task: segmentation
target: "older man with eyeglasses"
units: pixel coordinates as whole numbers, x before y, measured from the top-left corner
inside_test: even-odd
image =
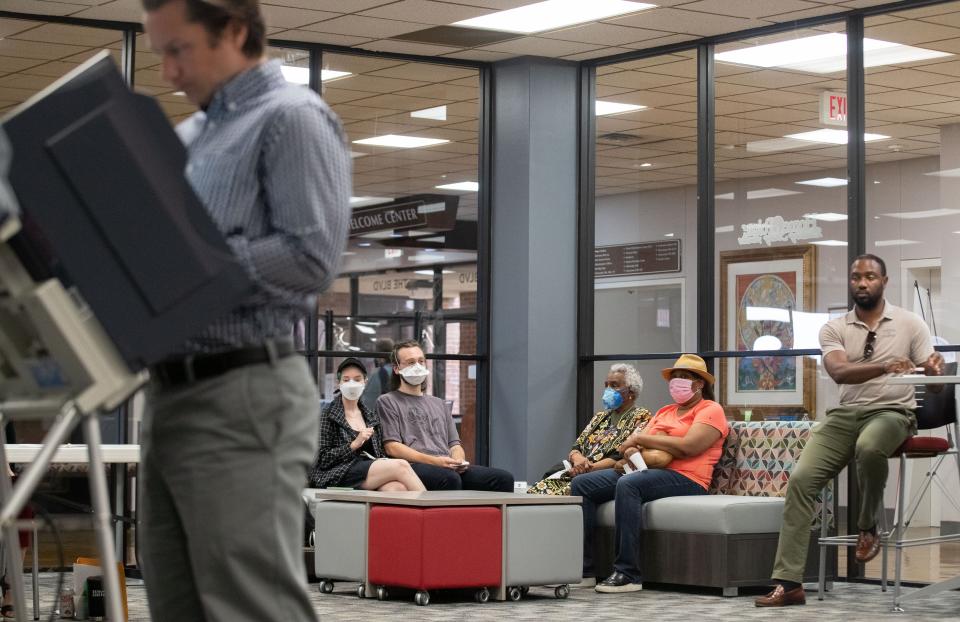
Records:
[[[911,385],[893,385],[886,382],[888,376],[911,372],[920,367],[926,375],[942,375],[943,356],[933,350],[930,332],[920,316],[890,304],[883,296],[888,280],[884,260],[867,253],[856,258],[850,268],[849,283],[854,309],[824,325],[819,335],[825,370],[840,387],[840,406],[830,410],[804,449],[798,464],[790,478],[773,575],[774,589],[754,602],[759,608],[806,604],[802,584],[815,498],[824,485],[854,459],[862,497],[857,520],[859,532],[855,558],[862,563],[872,560],[881,549],[876,523],[888,471],[888,458],[916,429],[914,391]]]

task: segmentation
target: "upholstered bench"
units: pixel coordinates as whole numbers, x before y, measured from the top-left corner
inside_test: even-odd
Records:
[[[644,561],[643,576],[645,581],[721,588],[726,596],[736,595],[739,587],[767,585],[770,579],[782,518],[787,482],[813,427],[813,422],[732,422],[722,456],[715,469],[710,494],[701,496],[664,498],[644,506]],[[614,502],[607,502],[598,509],[598,527],[601,531],[594,557],[599,576],[611,571],[614,549]],[[812,531],[805,577],[816,582],[819,554],[816,544],[817,532]],[[828,561],[828,568],[836,568],[834,554]],[[813,519],[819,520],[819,505]],[[819,521],[810,527],[818,529]]]

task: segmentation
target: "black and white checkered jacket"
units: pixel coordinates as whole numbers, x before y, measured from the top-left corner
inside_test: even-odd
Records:
[[[365,457],[358,451],[353,451],[349,444],[356,438],[358,433],[350,427],[346,420],[342,397],[338,393],[336,398],[326,407],[321,415],[319,445],[317,456],[309,474],[311,486],[321,488],[337,485],[354,462]],[[382,443],[382,428],[377,412],[368,408],[361,401],[357,404],[368,427],[375,428],[370,440],[373,447],[373,455],[377,458],[386,457]]]

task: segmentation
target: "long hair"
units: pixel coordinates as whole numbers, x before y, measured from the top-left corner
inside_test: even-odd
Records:
[[[390,380],[391,390],[399,390],[401,383],[401,379],[398,371],[399,363],[399,350],[413,347],[420,348],[423,352],[423,346],[418,340],[406,340],[394,344],[391,353],[391,361],[393,368]]]

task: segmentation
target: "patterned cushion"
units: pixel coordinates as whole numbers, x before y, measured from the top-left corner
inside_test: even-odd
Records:
[[[710,493],[744,496],[785,497],[789,477],[809,437],[815,422],[799,421],[773,421],[745,422],[735,421],[730,423],[730,431],[724,445],[722,455],[715,468]],[[827,488],[828,502],[832,500],[832,481]],[[818,523],[820,509],[818,501],[815,517]],[[832,514],[832,503],[828,503],[828,509]]]

